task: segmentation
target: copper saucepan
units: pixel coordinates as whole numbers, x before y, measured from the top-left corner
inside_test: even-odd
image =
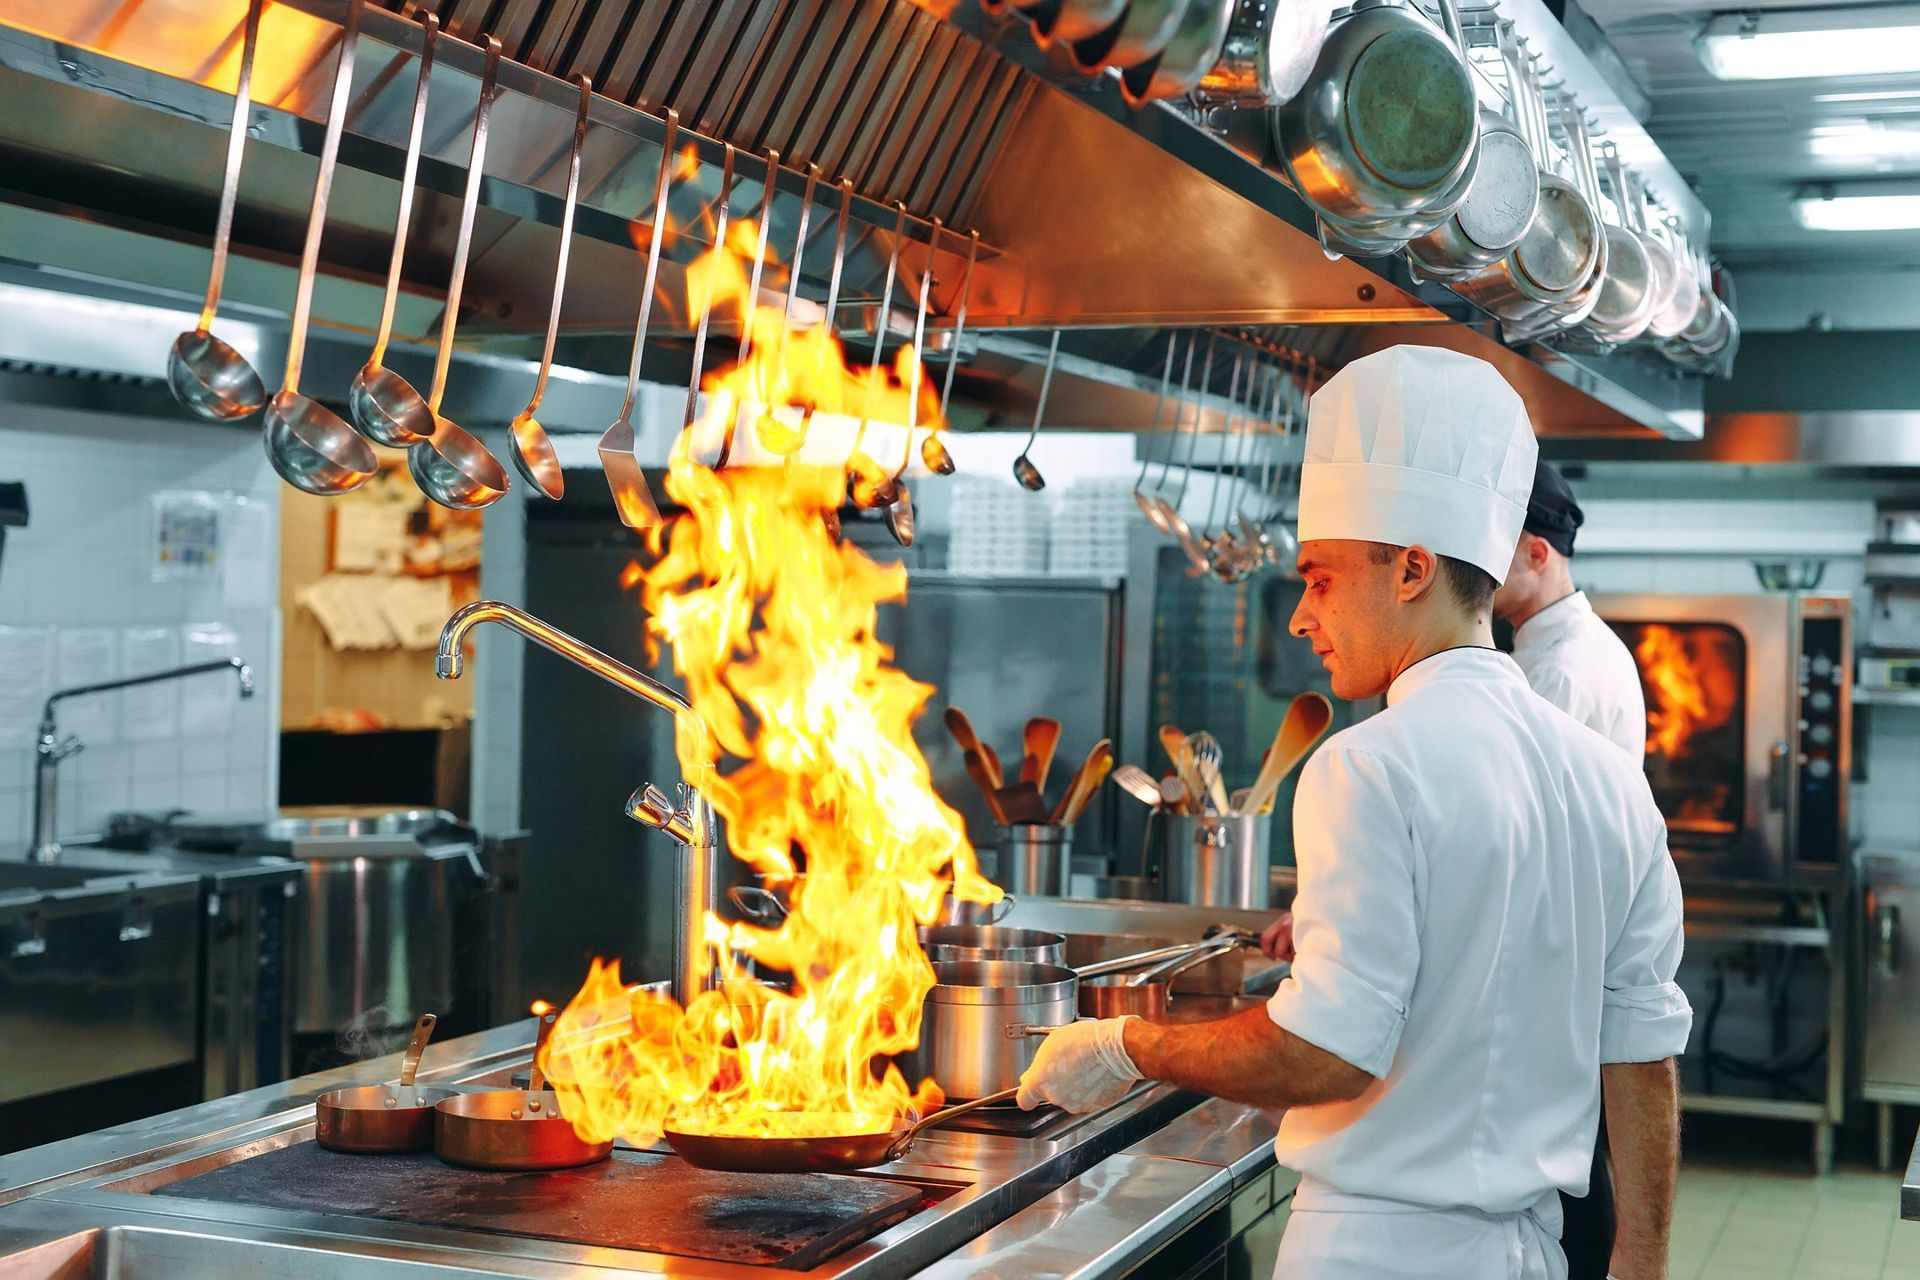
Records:
[[[433,1148],[442,1161],[466,1167],[493,1170],[548,1170],[574,1167],[598,1162],[611,1156],[613,1142],[587,1142],[578,1136],[572,1124],[561,1115],[556,1094],[546,1088],[539,1055],[559,1014],[557,1010],[541,1014],[529,1088],[457,1094],[436,1104],[433,1119]]]
[[[454,1089],[415,1086],[417,1068],[438,1018],[427,1012],[418,1019],[405,1057],[399,1083],[334,1089],[317,1097],[315,1140],[322,1146],[335,1151],[370,1154],[430,1150],[434,1144],[434,1106],[458,1095]]]
[[[757,1173],[837,1173],[869,1168],[904,1158],[922,1131],[971,1110],[1012,1100],[1019,1093],[1016,1087],[937,1111],[911,1123],[898,1122],[877,1132],[822,1137],[754,1137],[683,1132],[668,1128],[663,1135],[672,1149],[691,1166],[709,1170]]]

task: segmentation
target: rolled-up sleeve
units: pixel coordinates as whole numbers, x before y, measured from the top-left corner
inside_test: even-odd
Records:
[[[1674,980],[1683,950],[1682,893],[1661,827],[1652,859],[1633,896],[1621,931],[1609,951],[1605,970],[1599,1055],[1602,1063],[1657,1062],[1684,1052],[1693,1020],[1689,1001]]]
[[[1420,956],[1416,901],[1415,848],[1408,820],[1382,760],[1333,740],[1309,761],[1300,779],[1294,817],[1298,888],[1293,910],[1295,956],[1290,973],[1267,1004],[1274,1024],[1377,1078],[1385,1078],[1401,1040]]]

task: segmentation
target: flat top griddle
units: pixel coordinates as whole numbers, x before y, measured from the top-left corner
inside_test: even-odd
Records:
[[[697,1170],[675,1156],[617,1150],[609,1161],[572,1170],[519,1173],[467,1170],[446,1165],[429,1153],[371,1156],[336,1153],[303,1141],[157,1188],[157,1195],[349,1216],[796,1270],[808,1269],[920,1208],[927,1193],[916,1185],[878,1178],[837,1175],[736,1174]]]

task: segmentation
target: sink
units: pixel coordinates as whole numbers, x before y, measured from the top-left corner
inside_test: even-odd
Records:
[[[0,1274],[11,1280],[119,1280],[138,1276],[142,1280],[202,1280],[209,1276],[246,1276],[264,1280],[429,1280],[475,1275],[471,1269],[343,1251],[336,1241],[324,1249],[217,1236],[193,1231],[114,1226],[79,1231],[0,1259]]]

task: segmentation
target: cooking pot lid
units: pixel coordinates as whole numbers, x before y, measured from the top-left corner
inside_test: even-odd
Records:
[[[1314,67],[1331,18],[1334,0],[1270,0],[1271,16],[1268,20],[1260,53],[1263,85],[1272,103],[1280,103],[1292,98],[1305,84]]]
[[[1557,181],[1541,184],[1538,210],[1531,226],[1512,256],[1518,269],[1541,290],[1559,294],[1578,287],[1591,269],[1595,248],[1591,211],[1576,191]]]
[[[1478,125],[1477,106],[1467,71],[1451,48],[1437,34],[1409,25],[1378,36],[1356,57],[1346,85],[1346,121],[1353,145],[1362,162],[1380,178],[1407,190],[1433,189],[1437,195],[1457,178],[1458,166],[1473,145]]]
[[[1482,133],[1477,164],[1470,191],[1456,213],[1462,231],[1475,243],[1489,250],[1512,246],[1520,240],[1533,218],[1540,190],[1539,177],[1531,151],[1518,135],[1500,128]]]

